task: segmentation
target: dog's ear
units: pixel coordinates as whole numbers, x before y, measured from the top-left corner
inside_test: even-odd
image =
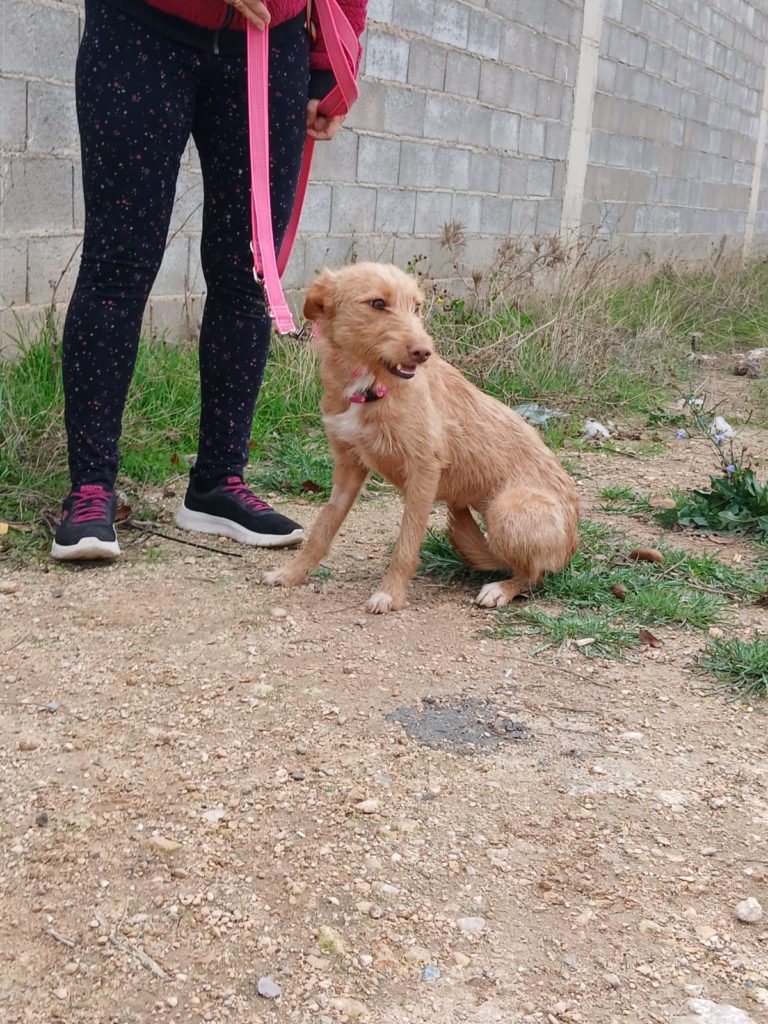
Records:
[[[332,277],[326,270],[317,278],[308,289],[305,295],[303,310],[303,315],[306,320],[313,321],[330,312],[331,300],[331,285]]]

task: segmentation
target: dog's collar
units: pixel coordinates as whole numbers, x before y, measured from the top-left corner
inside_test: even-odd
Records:
[[[354,404],[364,404],[370,402],[375,402],[385,397],[389,391],[387,386],[375,381],[367,388],[358,390],[347,396],[350,402]],[[351,370],[351,376],[356,379],[371,375],[364,367],[357,367]],[[316,339],[323,339],[316,321],[311,324],[313,334]],[[348,369],[340,358],[335,355],[331,355],[331,360],[343,368]]]
[[[349,396],[349,402],[356,404],[363,404],[377,401],[385,397],[388,393],[388,389],[385,385],[377,383],[369,387],[364,391],[358,391]]]

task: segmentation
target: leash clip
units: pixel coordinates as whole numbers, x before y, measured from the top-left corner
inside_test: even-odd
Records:
[[[296,330],[290,332],[290,337],[300,342],[304,342],[310,340],[313,336],[312,324],[311,321],[306,321]]]

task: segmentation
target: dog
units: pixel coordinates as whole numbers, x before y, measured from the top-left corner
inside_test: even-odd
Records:
[[[313,323],[323,391],[321,410],[334,461],[332,494],[317,518],[305,547],[285,566],[264,575],[263,584],[289,587],[304,583],[330,549],[333,540],[371,472],[377,472],[400,490],[405,502],[400,532],[382,584],[365,605],[370,613],[386,613],[404,607],[408,582],[415,572],[433,504],[438,500],[447,503],[449,540],[463,558],[478,570],[512,570],[510,579],[483,585],[475,601],[483,607],[500,607],[538,586],[544,573],[564,569],[577,549],[580,502],[574,483],[531,425],[501,402],[483,393],[438,354],[421,318],[423,295],[415,279],[391,264],[360,263],[337,270],[325,270],[306,291],[303,313]],[[485,524],[485,535],[474,517],[474,510]]]

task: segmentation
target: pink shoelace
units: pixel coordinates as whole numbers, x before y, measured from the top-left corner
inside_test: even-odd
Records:
[[[108,519],[108,507],[112,496],[102,485],[82,485],[80,489],[72,492],[71,497],[75,499],[71,514],[71,523],[76,524]]]
[[[245,505],[252,511],[256,512],[267,511],[273,511],[270,505],[256,496],[244,482],[240,477],[229,477],[226,484],[222,488],[223,492],[230,494]]]

